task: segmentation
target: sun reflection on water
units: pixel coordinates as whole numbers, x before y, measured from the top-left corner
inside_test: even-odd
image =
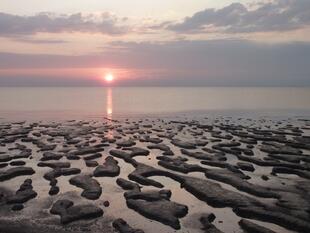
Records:
[[[111,139],[112,137],[113,139],[113,121],[112,117],[113,111],[113,92],[111,87],[110,86],[107,90],[106,95],[106,114],[107,116],[109,129],[107,133],[107,137]]]
[[[113,107],[113,97],[112,88],[108,88],[107,91],[107,96],[106,100],[107,100],[106,106],[106,110],[107,116],[109,119],[112,119]]]

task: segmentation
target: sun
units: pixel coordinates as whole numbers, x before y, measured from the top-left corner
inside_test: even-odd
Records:
[[[113,82],[114,78],[113,74],[109,73],[110,74],[106,74],[104,78],[105,81],[111,83],[109,82]]]

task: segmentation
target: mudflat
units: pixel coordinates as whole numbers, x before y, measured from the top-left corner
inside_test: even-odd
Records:
[[[210,118],[207,116],[198,118],[160,118],[84,120],[76,120],[53,122],[0,122],[0,232],[6,233],[77,232],[119,232],[123,233],[164,232],[310,232],[310,121],[306,119],[290,118],[291,119],[215,117]]]

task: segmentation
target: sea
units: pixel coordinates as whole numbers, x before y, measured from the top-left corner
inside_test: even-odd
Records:
[[[0,87],[0,119],[5,120],[49,120],[90,119],[144,117],[204,115],[224,115],[249,116],[253,115],[258,116],[281,116],[310,117],[310,88],[282,87],[163,87]]]

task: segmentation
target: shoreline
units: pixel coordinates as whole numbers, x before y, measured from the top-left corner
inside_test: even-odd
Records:
[[[167,120],[180,119],[195,119],[200,120],[206,117],[213,118],[221,117],[242,118],[246,118],[257,119],[262,118],[286,120],[290,118],[301,119],[310,119],[310,110],[300,109],[216,109],[212,110],[194,110],[182,111],[160,112],[150,112],[146,113],[140,112],[114,112],[109,114],[105,113],[91,112],[83,112],[76,110],[34,110],[30,111],[20,110],[0,111],[0,123],[6,122],[23,121],[35,122],[36,121],[45,121],[49,122],[53,121],[60,122],[75,120],[84,120],[89,121],[93,120],[102,121],[106,119],[110,119],[123,121],[127,119],[135,120],[144,119],[158,119],[158,118]]]

